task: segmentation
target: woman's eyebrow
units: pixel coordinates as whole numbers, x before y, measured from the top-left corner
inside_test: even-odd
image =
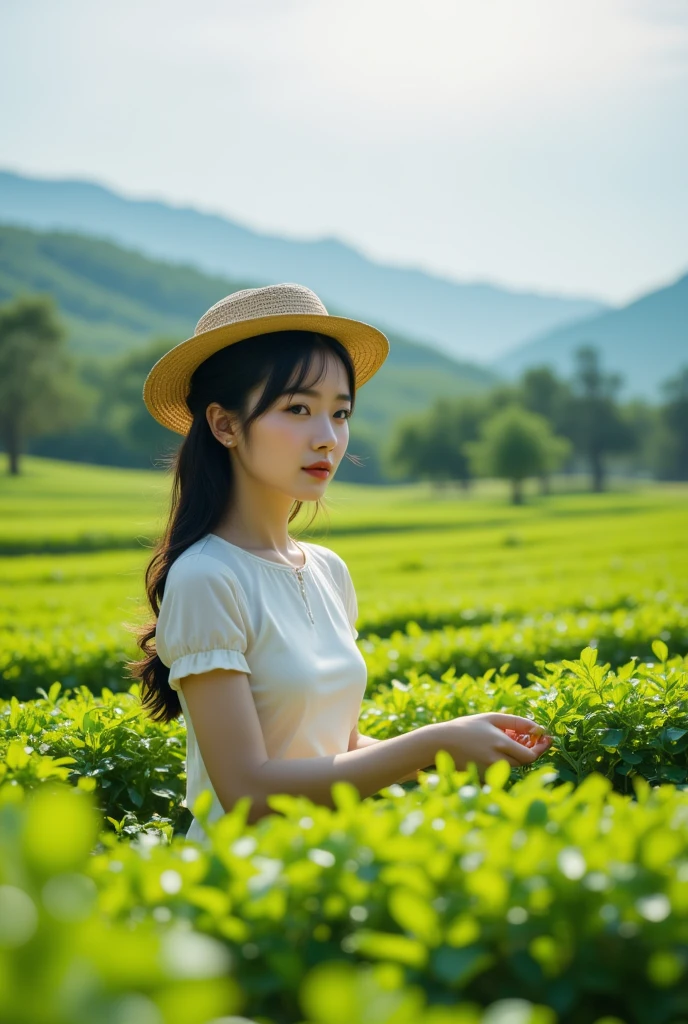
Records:
[[[300,394],[309,395],[317,397],[322,397],[321,392],[315,389],[309,388],[303,388],[291,393],[296,394]],[[344,393],[335,396],[335,400],[351,401],[351,395]]]

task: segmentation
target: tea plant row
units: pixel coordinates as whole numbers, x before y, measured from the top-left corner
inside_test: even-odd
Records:
[[[548,765],[556,780],[579,784],[593,771],[607,777],[618,792],[631,793],[632,776],[643,776],[652,786],[664,782],[688,786],[688,658],[670,657],[664,642],[654,642],[655,664],[628,662],[617,669],[597,662],[597,651],[585,648],[577,661],[541,664],[524,685],[505,668],[475,677],[449,670],[439,678],[413,671],[407,682],[394,681],[363,700],[359,731],[380,740],[429,724],[467,715],[495,711],[531,717],[554,736],[553,747],[536,763]],[[167,725],[151,721],[141,709],[138,684],[133,684],[129,693],[114,693],[106,688],[98,697],[85,687],[64,694],[57,682],[41,698],[23,703],[14,698],[0,703],[0,779],[29,789],[54,776],[75,783],[84,778],[95,781],[100,810],[122,831],[158,816],[184,833],[190,823],[190,812],[182,805],[185,789],[185,725],[181,716]],[[513,779],[531,770],[513,769]]]
[[[568,611],[511,619],[494,618],[479,625],[447,625],[440,629],[424,630],[413,620],[407,622],[405,630],[394,630],[387,638],[368,631],[363,623],[359,631],[359,646],[367,662],[369,694],[415,669],[439,675],[453,667],[459,673],[479,674],[505,662],[525,677],[542,658],[550,661],[575,658],[584,646],[596,646],[602,659],[617,667],[632,658],[651,658],[651,641],[659,637],[677,651],[688,652],[688,602],[677,598],[609,611]],[[39,687],[46,689],[56,680],[68,687],[86,686],[98,693],[104,686],[116,691],[128,689],[131,682],[122,669],[123,660],[138,656],[132,641],[124,648],[120,632],[111,627],[96,631],[81,629],[36,632],[0,631],[0,697],[34,698]]]

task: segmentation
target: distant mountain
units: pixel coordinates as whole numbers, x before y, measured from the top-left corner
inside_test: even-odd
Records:
[[[154,258],[194,266],[204,273],[263,284],[294,280],[313,288],[325,302],[386,330],[393,330],[431,344],[455,358],[485,363],[540,333],[599,313],[611,307],[597,301],[513,290],[484,283],[459,283],[414,269],[381,265],[337,240],[300,241],[258,233],[225,218],[159,202],[128,199],[89,181],[34,179],[6,171],[0,173],[0,222],[43,229],[63,229],[105,238]]]
[[[670,285],[650,293],[624,307],[544,334],[495,361],[492,368],[504,376],[515,380],[529,366],[550,364],[563,378],[574,374],[574,350],[585,343],[600,349],[602,365],[607,371],[619,371],[624,381],[618,395],[623,398],[642,397],[655,401],[662,399],[660,384],[688,363],[688,273]]]
[[[137,253],[90,237],[64,233],[44,233],[22,228],[0,226],[0,300],[5,301],[21,291],[43,291],[52,294],[69,329],[69,347],[74,353],[95,356],[117,355],[139,346],[153,335],[168,336],[180,341],[191,334],[200,315],[224,295],[248,283],[207,276],[192,268],[151,261]]]
[[[170,346],[192,335],[198,318],[220,297],[252,283],[207,276],[192,268],[154,261],[103,240],[62,232],[43,233],[27,229],[0,226],[0,301],[5,301],[22,292],[45,292],[54,296],[69,332],[69,347],[76,355],[97,358],[116,356],[141,347],[157,335],[169,338]],[[392,423],[401,416],[425,409],[436,397],[465,395],[487,389],[497,380],[495,373],[481,366],[457,362],[438,350],[389,331],[390,353],[382,370],[362,389],[356,412],[357,427],[377,431],[379,443]],[[349,315],[348,311],[332,307],[329,311],[334,315]]]

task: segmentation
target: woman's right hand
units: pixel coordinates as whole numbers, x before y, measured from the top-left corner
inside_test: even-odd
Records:
[[[440,742],[438,749],[444,749],[451,755],[458,770],[463,770],[470,761],[476,762],[481,782],[487,767],[498,760],[507,760],[512,767],[518,767],[532,763],[550,748],[552,741],[543,728],[530,719],[510,714],[490,712],[460,717],[435,724]],[[505,735],[504,729],[512,729],[519,733],[529,733],[538,738],[532,747],[527,747]]]

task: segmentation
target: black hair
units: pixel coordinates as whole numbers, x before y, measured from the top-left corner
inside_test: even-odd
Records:
[[[338,356],[346,370],[353,407],[355,400],[355,370],[348,350],[335,339],[308,331],[280,331],[254,337],[222,348],[199,365],[191,377],[187,405],[193,418],[191,426],[176,452],[170,456],[167,468],[174,474],[168,523],[145,572],[146,594],[156,620],[142,626],[130,626],[144,655],[141,660],[125,662],[131,678],[141,679],[141,702],[151,719],[167,723],[182,713],[178,694],[169,687],[169,671],[157,654],[155,644],[156,625],[168,573],[173,563],[187,548],[216,527],[230,506],[233,492],[233,467],[226,448],[212,433],[206,415],[207,406],[215,402],[238,417],[242,434],[248,439],[252,423],[275,404],[282,395],[296,392],[305,384],[317,354],[321,362],[317,382],[325,375],[328,354]],[[247,415],[249,394],[262,383],[264,388],[254,409]],[[297,516],[304,502],[295,499],[288,522]],[[309,525],[323,508],[322,499],[317,499]]]

